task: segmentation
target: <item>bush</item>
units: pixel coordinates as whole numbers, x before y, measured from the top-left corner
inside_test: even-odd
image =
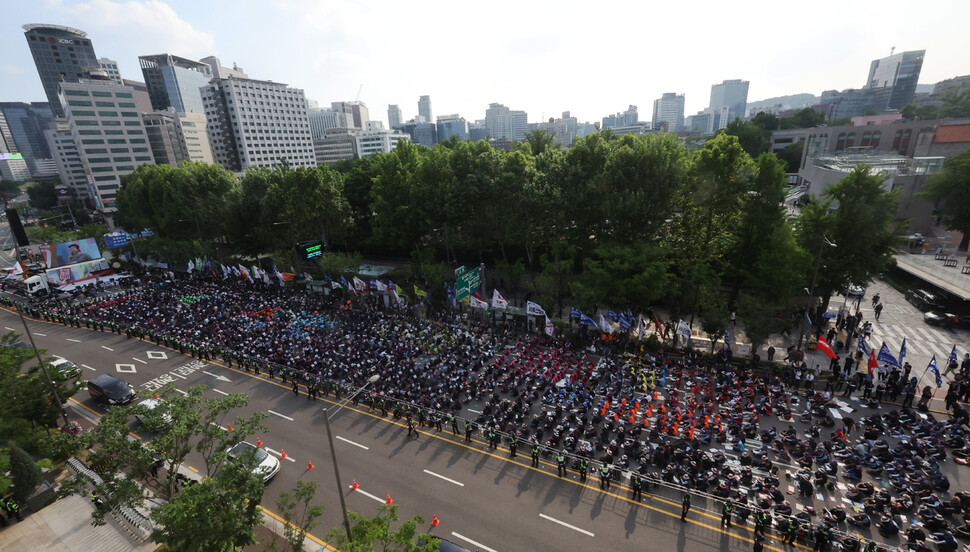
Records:
[[[36,464],[25,451],[15,444],[11,444],[10,449],[10,466],[13,484],[13,495],[15,500],[20,503],[25,503],[42,480],[40,468]]]

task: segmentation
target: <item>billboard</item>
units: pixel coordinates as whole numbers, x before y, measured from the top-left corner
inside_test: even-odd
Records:
[[[62,267],[47,270],[47,275],[49,283],[54,286],[59,286],[94,279],[96,274],[109,269],[108,263],[102,259],[90,261]]]
[[[23,160],[23,156],[22,153],[0,153],[0,160]]]
[[[51,267],[62,266],[91,261],[101,258],[101,254],[96,241],[93,237],[85,239],[60,243],[56,243],[54,265]]]

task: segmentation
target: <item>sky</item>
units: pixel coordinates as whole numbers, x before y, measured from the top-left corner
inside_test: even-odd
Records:
[[[687,116],[708,106],[711,85],[727,79],[749,80],[749,102],[782,95],[864,86],[870,62],[895,51],[926,50],[920,81],[923,85],[970,73],[970,34],[964,31],[970,16],[970,1],[958,0],[895,1],[734,2],[689,0],[661,2],[645,1],[492,0],[488,2],[412,0],[0,0],[0,101],[43,101],[45,97],[20,25],[30,23],[60,24],[87,31],[98,56],[118,60],[123,78],[142,81],[137,56],[165,53],[196,59],[214,54],[227,66],[237,63],[252,78],[282,82],[304,90],[307,97],[322,104],[358,98],[367,104],[372,119],[387,121],[387,104],[399,104],[405,120],[416,116],[418,96],[430,94],[434,116],[457,113],[469,120],[482,119],[489,102],[527,111],[530,122],[539,122],[569,111],[581,121],[593,122],[636,104],[642,121],[651,120],[653,101],[666,92],[685,93]]]

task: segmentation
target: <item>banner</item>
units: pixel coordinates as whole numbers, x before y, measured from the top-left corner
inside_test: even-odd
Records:
[[[892,355],[887,346],[885,342],[883,343],[877,357],[877,361],[884,362],[892,366],[901,367],[899,361]]]
[[[102,258],[98,260],[47,270],[46,273],[49,283],[54,286],[59,286],[95,278],[97,273],[108,270],[109,266]]]
[[[572,318],[581,319],[583,315],[580,310],[576,307],[571,307],[570,314],[570,318]]]
[[[493,296],[491,300],[491,307],[495,309],[506,309],[508,305],[507,301],[504,299],[497,289],[493,289]]]
[[[365,282],[358,277],[354,276],[353,278],[354,288],[358,294],[368,290],[367,286]]]
[[[484,310],[488,310],[488,303],[478,298],[473,295],[469,295],[469,303],[472,308],[479,308]]]
[[[544,316],[547,314],[542,307],[536,303],[527,300],[527,314],[537,316]]]
[[[686,322],[681,319],[678,323],[678,326],[676,332],[677,334],[686,338],[690,338],[692,333],[690,326]]]
[[[577,309],[577,312],[579,312],[579,323],[582,325],[586,325],[595,328],[599,328],[598,324],[594,320],[583,313]]]
[[[604,333],[611,334],[613,333],[613,328],[611,323],[601,314],[599,316],[599,327]]]

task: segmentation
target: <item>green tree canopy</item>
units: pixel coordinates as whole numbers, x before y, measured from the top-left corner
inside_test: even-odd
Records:
[[[942,172],[932,176],[918,195],[932,202],[939,208],[943,222],[949,230],[956,230],[962,232],[963,237],[959,245],[959,251],[967,251],[970,240],[970,149],[958,155],[949,157],[945,160]]]

